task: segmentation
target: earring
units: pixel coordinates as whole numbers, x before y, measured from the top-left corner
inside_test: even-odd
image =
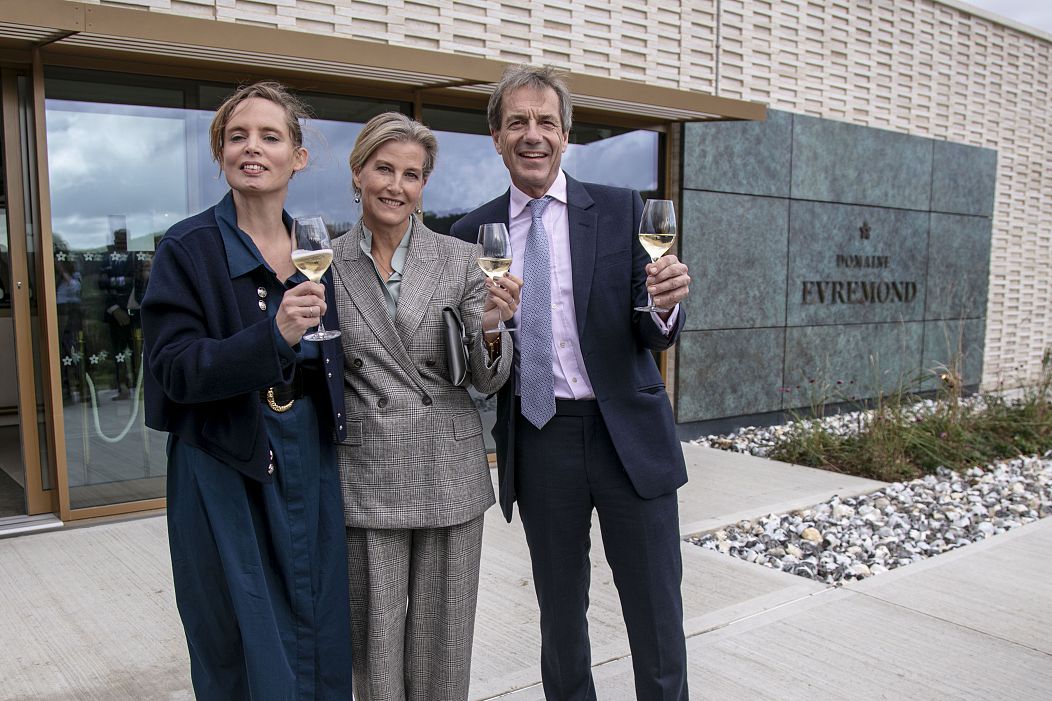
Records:
[[[423,211],[422,207],[419,203],[414,211],[417,216],[421,216],[423,215]]]
[[[357,204],[361,202],[361,195],[359,191],[355,190],[354,197],[354,202]]]

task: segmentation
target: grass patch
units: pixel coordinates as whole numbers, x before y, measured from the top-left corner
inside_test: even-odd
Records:
[[[918,412],[916,394],[903,391],[879,397],[864,422],[860,420],[857,432],[844,437],[818,420],[797,418],[788,433],[770,450],[769,457],[776,460],[811,466],[883,481],[902,481],[933,473],[942,466],[959,472],[974,466],[984,466],[997,460],[1052,450],[1052,353],[1051,349],[1044,354],[1039,379],[1010,399],[1002,395],[984,394],[976,401],[962,401],[957,373],[950,370],[942,374],[943,385],[933,412]],[[813,407],[814,415],[823,416],[822,406]]]

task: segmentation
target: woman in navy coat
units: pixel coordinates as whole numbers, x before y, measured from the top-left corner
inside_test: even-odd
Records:
[[[310,282],[291,264],[291,219],[283,209],[291,177],[308,163],[300,125],[305,108],[278,83],[259,83],[239,89],[218,110],[210,128],[212,152],[232,190],[219,204],[172,227],[159,243],[142,309],[146,367],[146,423],[168,433],[168,524],[176,598],[188,643],[194,691],[199,699],[314,700],[351,698],[350,638],[343,517],[333,443],[344,438],[342,354],[336,340],[317,343],[300,339],[323,316],[330,328],[339,328],[329,275],[319,284]]]

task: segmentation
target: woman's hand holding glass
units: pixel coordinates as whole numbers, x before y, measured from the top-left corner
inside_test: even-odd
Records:
[[[519,305],[522,283],[522,279],[507,273],[498,278],[488,277],[485,282],[488,292],[483,314],[483,325],[488,341],[497,338],[501,330],[500,325],[512,319]],[[512,330],[506,327],[502,330]]]
[[[330,266],[333,257],[332,246],[327,228],[322,218],[317,216],[295,218],[293,225],[293,241],[292,262],[311,282],[318,283]],[[304,340],[319,341],[332,339],[340,336],[340,330],[326,330],[321,319],[322,311],[317,314],[317,331],[303,336]]]
[[[501,283],[508,275],[512,262],[512,248],[508,229],[504,223],[489,223],[479,226],[478,239],[480,253],[478,260],[479,266],[488,277],[487,283],[492,301],[488,300],[485,308],[483,329],[488,334],[495,334],[506,330],[511,331],[515,329],[503,323],[510,319],[518,305],[518,295],[522,280],[517,278],[504,289],[511,293],[515,299],[510,299],[505,295],[499,294],[494,299],[495,289],[504,287]],[[490,309],[501,310],[499,315],[494,311],[490,313]],[[510,314],[506,313],[510,307]]]
[[[290,347],[298,344],[308,330],[318,325],[327,308],[324,297],[325,291],[323,284],[307,281],[285,291],[276,316],[278,331]]]

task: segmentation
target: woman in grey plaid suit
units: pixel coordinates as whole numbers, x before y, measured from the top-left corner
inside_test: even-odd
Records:
[[[518,303],[520,280],[511,276],[494,286],[477,267],[477,247],[427,229],[413,213],[434,163],[438,145],[431,131],[398,112],[373,117],[360,133],[350,157],[356,200],[362,203],[362,220],[334,243],[335,290],[344,351],[347,437],[338,448],[346,520],[353,643],[353,683],[358,701],[450,701],[467,699],[484,513],[494,501],[480,418],[465,388],[451,384],[443,336],[442,308],[459,308],[469,341],[469,377],[480,393],[495,393],[511,374],[512,348],[509,333],[482,332],[497,325],[497,318],[510,319]]]

